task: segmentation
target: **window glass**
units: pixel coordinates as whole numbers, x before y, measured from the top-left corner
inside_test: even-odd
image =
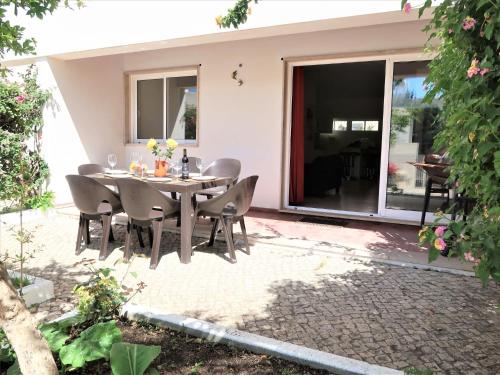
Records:
[[[131,122],[134,127],[135,141],[141,142],[150,138],[160,139],[173,138],[181,142],[192,143],[196,141],[197,129],[197,104],[198,98],[197,75],[170,76],[172,73],[156,74],[150,79],[146,73],[142,75],[131,76],[136,83],[136,89],[131,99],[135,104],[137,111]]]
[[[343,131],[347,130],[347,121],[338,120],[334,120],[333,123],[333,131]]]
[[[352,131],[363,131],[364,129],[364,121],[352,121]]]
[[[150,79],[137,81],[137,138],[144,139],[154,138],[159,139],[163,138],[163,79]]]
[[[413,162],[422,162],[425,155],[434,152],[432,148],[434,138],[440,128],[440,123],[435,121],[443,103],[439,100],[435,100],[432,104],[424,103],[423,99],[428,89],[424,82],[428,72],[428,62],[424,61],[398,62],[394,64],[394,72],[392,90],[392,104],[390,134],[390,145],[387,182],[387,193],[386,208],[421,211],[424,203],[425,183],[426,177],[424,172],[411,164]],[[434,211],[442,206],[445,197],[435,195],[430,200],[429,211]]]
[[[366,121],[365,124],[365,131],[378,131],[378,127],[379,123],[378,121]]]

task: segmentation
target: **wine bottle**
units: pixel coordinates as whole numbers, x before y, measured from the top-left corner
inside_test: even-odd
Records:
[[[185,148],[183,150],[182,165],[181,179],[188,179],[189,177],[189,160],[187,156],[187,152]]]

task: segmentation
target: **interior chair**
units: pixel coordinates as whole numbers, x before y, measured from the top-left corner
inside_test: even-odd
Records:
[[[430,200],[431,194],[435,193],[446,194],[447,198],[446,205],[449,205],[451,185],[447,182],[450,174],[448,168],[429,167],[431,168],[424,168],[427,173],[427,178],[424,199],[424,204],[421,216],[420,226],[423,227]],[[440,165],[438,164],[449,165],[448,161],[443,158],[439,155],[431,154],[424,155],[424,164],[433,164]]]
[[[79,223],[76,245],[76,254],[81,254],[81,242],[83,237],[87,245],[90,244],[89,220],[98,220],[102,222],[103,230],[99,259],[104,260],[108,256],[107,249],[108,240],[112,242],[114,240],[111,228],[112,215],[122,212],[123,209],[118,195],[108,188],[91,178],[86,176],[74,175],[67,175],[66,178],[70,188],[74,203],[80,212]]]
[[[213,226],[208,246],[212,246],[214,242],[218,227],[220,223],[224,232],[230,257],[232,263],[236,263],[233,234],[233,224],[239,222],[241,229],[247,253],[250,254],[250,250],[244,220],[244,216],[249,210],[258,178],[258,176],[251,176],[242,180],[217,197],[207,200],[198,203],[193,220],[193,234],[195,228],[197,216],[204,216],[216,219]]]
[[[125,178],[116,180],[123,207],[128,217],[124,259],[129,260],[132,254],[130,247],[131,235],[132,229],[147,227],[149,231],[152,225],[152,237],[150,233],[151,252],[150,269],[156,269],[159,259],[159,253],[163,224],[165,219],[179,215],[180,209],[180,202],[167,197],[158,190],[143,181],[129,178]]]
[[[105,169],[102,165],[98,164],[83,164],[78,167],[78,174],[81,175],[88,175],[100,173],[104,173]]]

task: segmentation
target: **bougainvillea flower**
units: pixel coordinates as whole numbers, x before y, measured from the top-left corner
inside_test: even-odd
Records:
[[[442,237],[447,228],[445,227],[447,226],[438,226],[435,230],[435,235],[439,237]]]
[[[475,19],[469,16],[468,16],[463,20],[462,25],[463,29],[466,30],[470,30],[474,28],[477,22]]]
[[[20,104],[24,102],[26,99],[25,95],[21,94],[15,97],[16,102]]]
[[[406,3],[405,4],[403,8],[403,10],[406,14],[410,13],[410,12],[412,8],[411,4],[408,2]]]
[[[437,250],[442,251],[446,249],[446,242],[442,239],[444,238],[437,238],[434,242],[434,246]]]
[[[475,262],[478,260],[473,256],[471,251],[467,251],[469,252],[464,253],[464,259],[471,262]]]

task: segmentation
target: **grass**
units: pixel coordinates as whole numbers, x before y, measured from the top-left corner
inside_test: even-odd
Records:
[[[15,288],[18,289],[21,287],[21,278],[17,276],[15,277],[11,277],[10,279]],[[25,287],[32,284],[31,280],[25,276],[22,279],[22,286]]]

